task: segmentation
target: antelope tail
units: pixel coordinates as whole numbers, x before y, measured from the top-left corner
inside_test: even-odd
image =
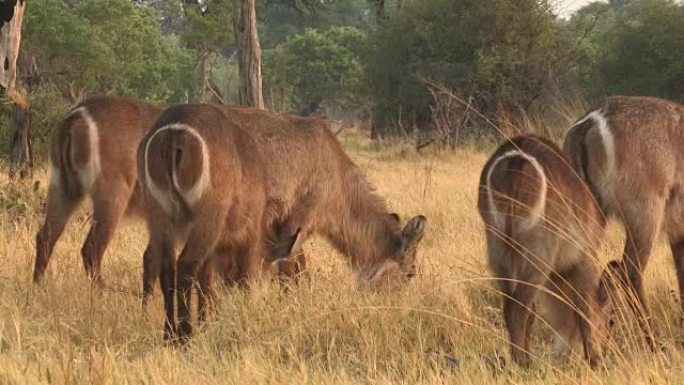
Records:
[[[71,111],[58,127],[53,136],[49,160],[50,166],[50,183],[51,189],[57,189],[69,197],[78,197],[91,190],[100,174],[99,133],[97,124],[84,105]]]
[[[601,192],[601,186],[606,184],[615,171],[616,163],[614,138],[609,128],[607,119],[599,109],[589,113],[572,126],[568,132],[564,141],[563,150],[575,172],[584,180],[604,213],[609,211]],[[593,156],[596,146],[601,146],[604,158],[600,160]],[[596,139],[600,138],[600,143],[591,143],[592,148],[590,148],[589,135]]]

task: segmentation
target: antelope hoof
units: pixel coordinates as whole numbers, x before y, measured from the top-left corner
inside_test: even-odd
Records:
[[[193,333],[193,329],[191,324],[187,321],[182,321],[179,323],[178,332],[178,340],[181,345],[186,345]]]
[[[531,363],[531,359],[530,355],[522,351],[515,351],[512,355],[512,360],[520,367],[524,369],[528,369],[530,367]]]
[[[661,342],[656,339],[652,336],[646,336],[645,339],[648,346],[650,350],[654,353],[665,353],[667,350],[666,346]]]
[[[174,343],[177,339],[176,327],[175,326],[168,323],[166,323],[164,327],[163,341],[167,343]]]
[[[589,358],[589,365],[592,370],[596,370],[601,366],[602,362],[602,361],[601,357],[595,356]]]
[[[106,282],[104,280],[99,274],[95,275],[90,276],[90,279],[92,286],[100,290],[106,290],[107,288]]]

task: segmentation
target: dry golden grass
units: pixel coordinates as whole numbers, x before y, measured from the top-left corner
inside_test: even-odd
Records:
[[[604,383],[684,383],[679,304],[671,259],[665,244],[658,246],[646,273],[647,289],[658,332],[667,350],[654,355],[642,347],[632,316],[624,312],[603,369],[592,372],[581,360],[557,363],[550,358],[550,333],[541,322],[536,322],[532,346],[536,358],[532,368],[524,372],[511,365],[500,366],[500,360],[509,358],[499,299],[487,272],[483,228],[476,209],[478,176],[488,154],[465,148],[454,154],[418,155],[400,146],[376,149],[354,136],[346,139],[347,148],[394,210],[406,218],[421,212],[429,218],[429,228],[420,250],[421,274],[403,289],[376,293],[356,290],[346,261],[318,238],[305,246],[310,256],[310,278],[285,294],[275,284],[261,283],[251,293],[221,288],[218,302],[208,324],[193,339],[186,350],[166,346],[162,341],[162,304],[158,292],[147,310],[143,310],[140,303],[141,257],[147,236],[142,225],[133,223],[121,228],[104,258],[104,276],[115,290],[93,290],[84,274],[79,252],[89,221],[84,209],[76,216],[58,244],[44,284],[36,287],[31,283],[35,234],[42,219],[46,172],[38,172],[38,193],[33,192],[34,184],[11,185],[5,175],[0,176],[0,370],[0,384],[71,383],[119,384],[132,383],[193,384],[201,383],[266,384],[348,384],[447,383],[470,384],[501,383],[567,384]],[[601,253],[606,260],[618,256],[622,241],[620,227],[613,224]]]

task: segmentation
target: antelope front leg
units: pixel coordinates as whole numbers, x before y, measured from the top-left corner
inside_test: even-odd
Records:
[[[589,320],[596,319],[589,313],[585,313],[584,315],[580,315],[580,319],[579,323],[581,329],[582,341],[584,349],[585,357],[588,361],[591,368],[594,369],[600,365],[602,360],[602,352],[600,348],[594,328],[597,325],[593,325]]]
[[[151,248],[153,243],[149,242],[143,255],[143,289],[142,298],[143,306],[146,306],[148,301],[154,290],[154,286],[160,274],[161,266],[161,261]]]
[[[596,369],[601,363],[603,359],[603,352],[602,345],[604,341],[599,340],[606,337],[596,330],[601,327],[600,322],[602,322],[601,318],[597,313],[600,307],[590,295],[578,296],[575,300],[574,308],[578,310],[577,314],[573,314],[578,320],[584,353],[585,358],[592,369]],[[579,285],[575,285],[576,289],[581,293],[591,293],[591,289],[587,290],[583,290]]]

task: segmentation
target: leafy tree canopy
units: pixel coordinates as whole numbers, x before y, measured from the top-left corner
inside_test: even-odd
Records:
[[[126,0],[103,0],[77,1],[71,4],[58,0],[34,0],[27,9],[23,45],[23,55],[35,61],[39,74],[46,74],[45,80],[55,83],[64,94],[78,95],[82,90],[91,93],[111,93],[161,101],[177,99],[190,79],[187,75],[192,64],[189,53],[179,46],[175,38],[162,35],[160,24],[154,11]]]
[[[295,105],[299,107],[306,106],[313,110],[324,101],[352,100],[358,95],[363,77],[363,67],[361,53],[366,43],[366,35],[354,27],[333,27],[324,32],[319,32],[313,29],[308,29],[304,32],[293,37],[279,46],[267,56],[267,68],[271,70],[270,82],[291,88]]]

